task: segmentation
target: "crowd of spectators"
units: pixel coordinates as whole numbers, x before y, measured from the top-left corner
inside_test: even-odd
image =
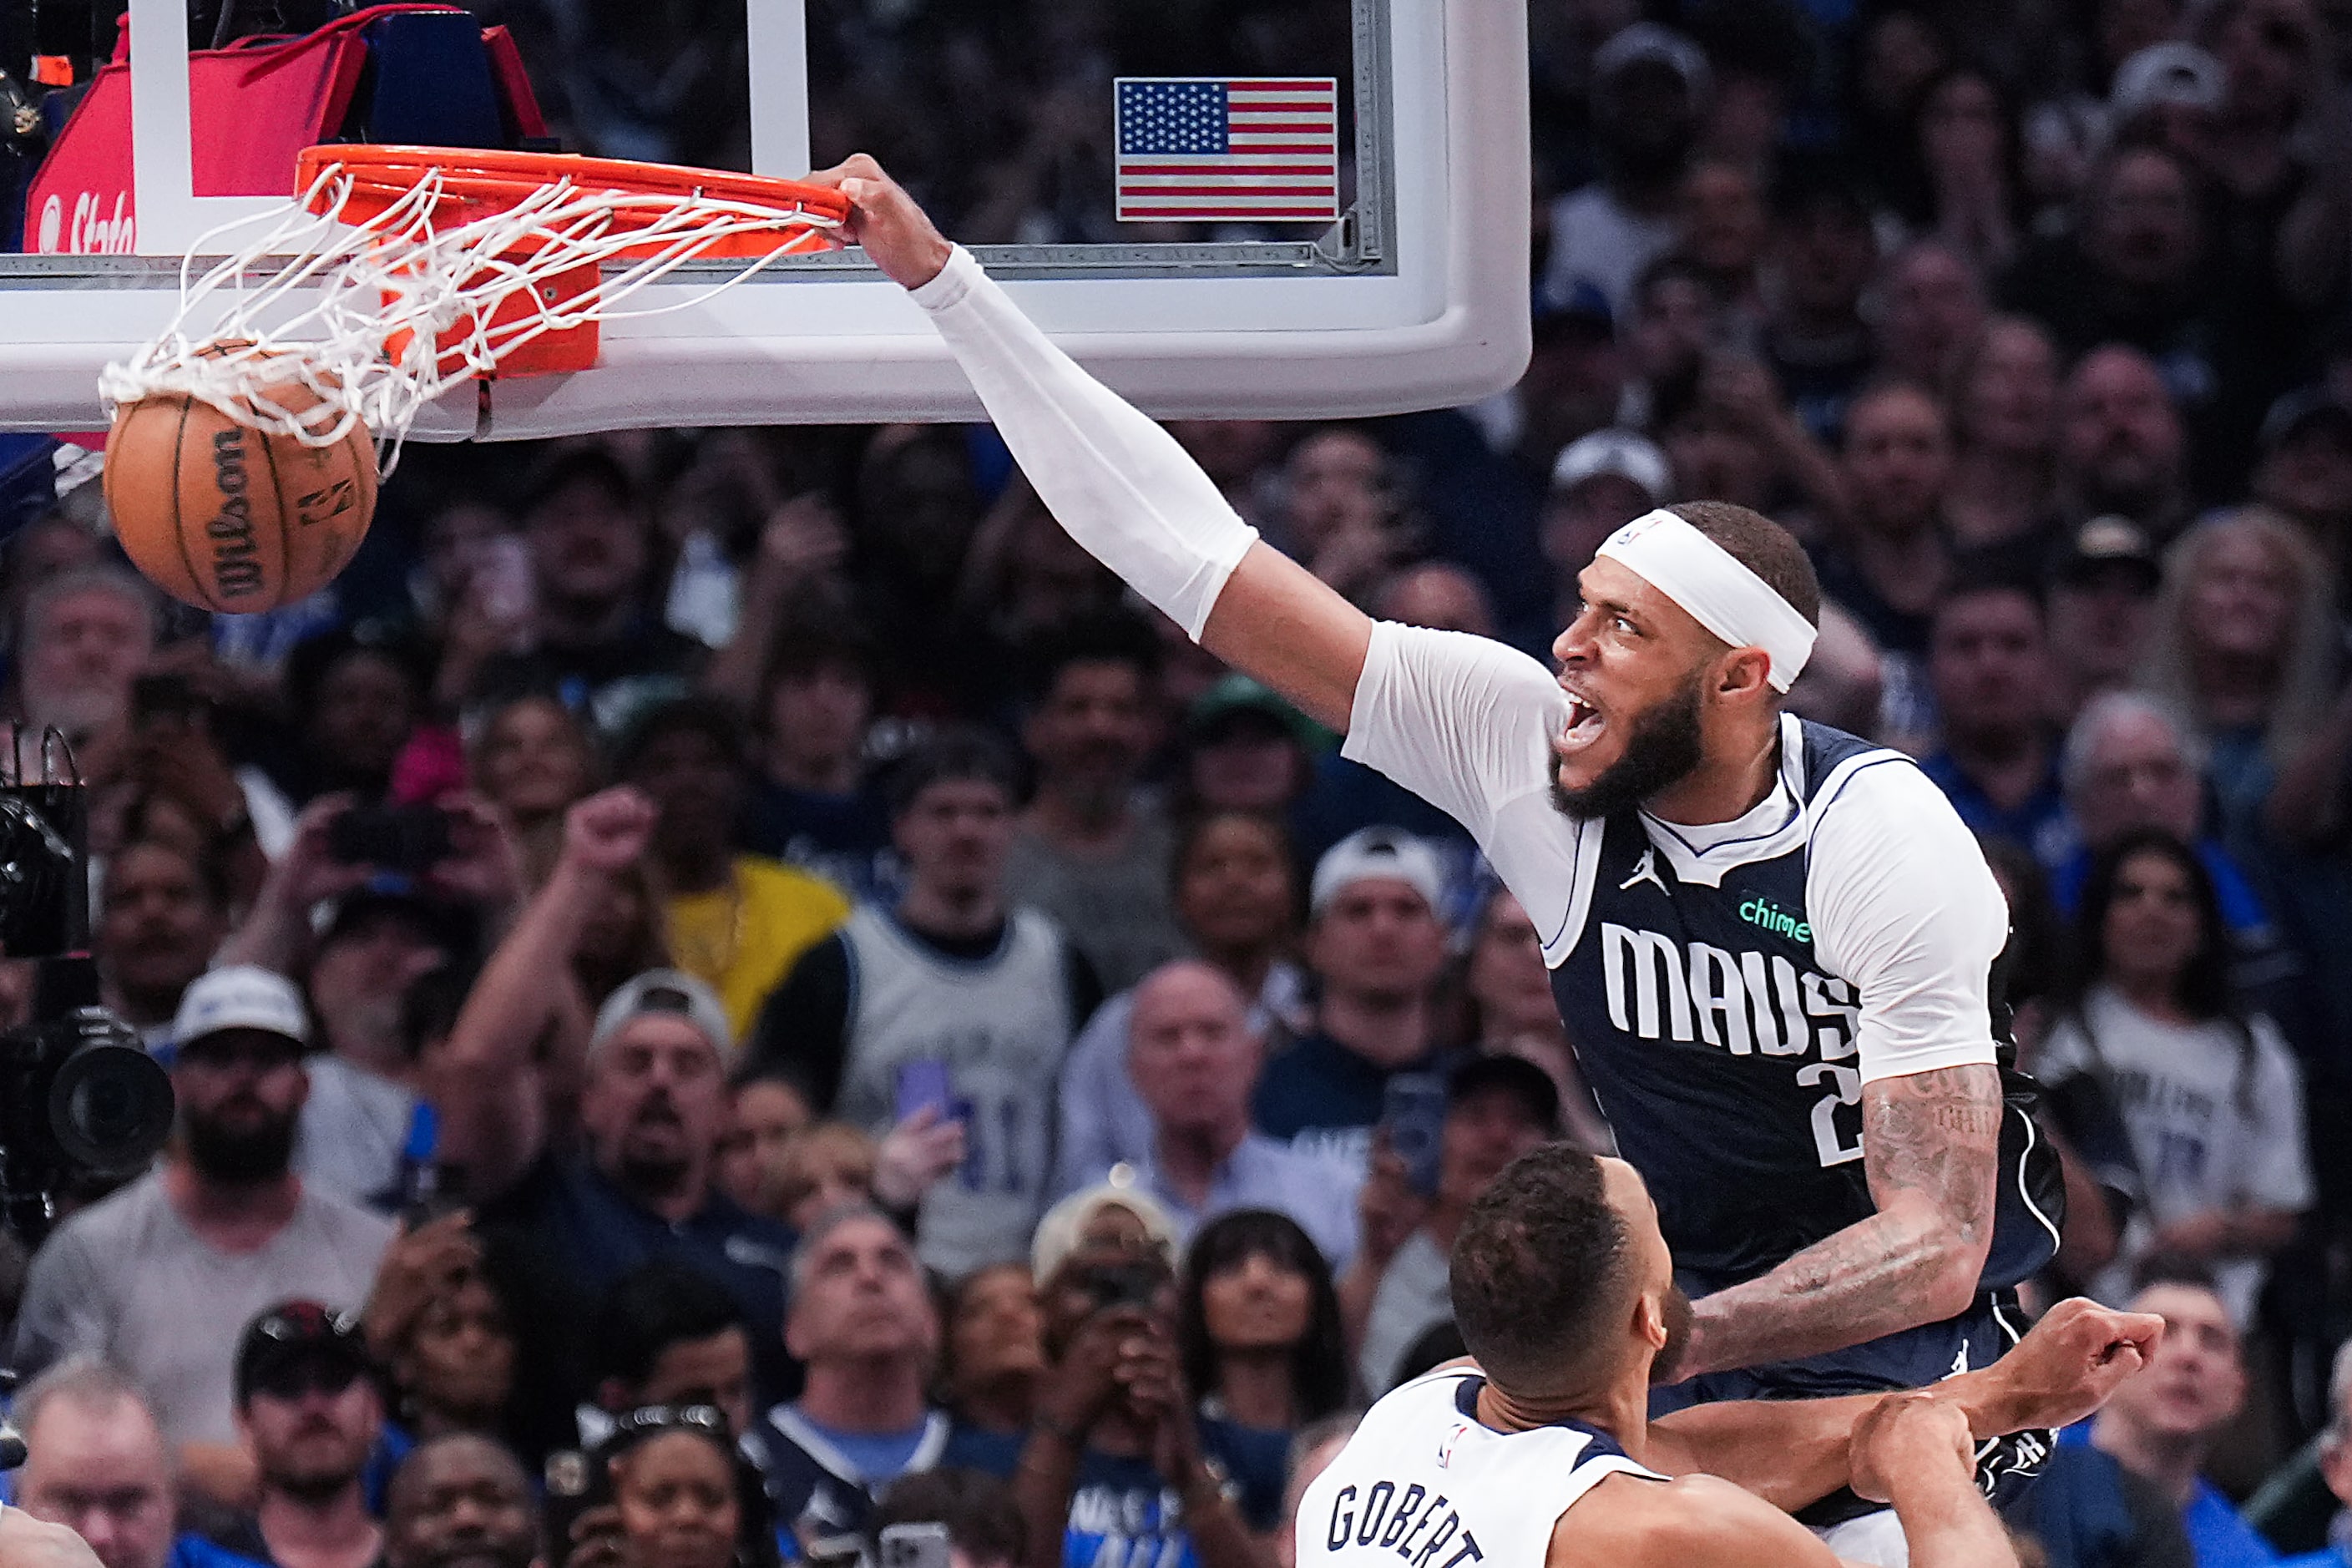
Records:
[[[215,621],[161,602],[108,543],[93,483],[15,532],[0,555],[7,700],[16,720],[64,732],[91,788],[95,951],[106,998],[172,1073],[180,1124],[164,1159],[120,1190],[76,1190],[39,1250],[1,1272],[29,1460],[15,1497],[83,1532],[108,1568],[702,1568],[870,1554],[882,1530],[945,1524],[958,1568],[1247,1568],[1290,1560],[1284,1508],[1357,1405],[1453,1352],[1445,1256],[1467,1203],[1513,1156],[1550,1137],[1608,1145],[1552,1004],[1535,930],[1452,820],[1337,754],[1334,738],[1140,608],[1059,531],[990,429],[913,426],[641,431],[524,447],[407,449],[362,555],[333,587],[268,616]],[[1654,505],[1708,497],[1759,507],[1800,534],[1826,589],[1822,641],[1790,705],[1916,755],[1986,845],[2013,911],[2007,999],[2072,1197],[2061,1256],[2039,1290],[2145,1303],[2173,1324],[2156,1369],[2061,1445],[2021,1525],[2061,1566],[2350,1560],[2333,1500],[2352,1494],[2352,16],[2315,0],[1947,0],[1935,4],[1535,0],[1534,357],[1516,388],[1477,406],[1336,426],[1183,421],[1173,431],[1264,534],[1377,615],[1547,648],[1601,540]],[[871,147],[973,240],[1107,238],[1097,117],[1118,68],[1348,70],[1343,5],[845,3],[813,6],[821,153]],[[567,139],[623,155],[739,162],[740,6],[504,3]],[[28,966],[3,964],[0,1024],[26,1016]]]

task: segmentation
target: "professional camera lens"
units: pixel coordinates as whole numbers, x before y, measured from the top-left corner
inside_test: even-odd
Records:
[[[58,1144],[72,1160],[103,1173],[139,1171],[155,1157],[168,1135],[173,1116],[173,1098],[168,1075],[139,1047],[93,1040],[81,1046],[59,1065],[48,1096],[49,1119]]]

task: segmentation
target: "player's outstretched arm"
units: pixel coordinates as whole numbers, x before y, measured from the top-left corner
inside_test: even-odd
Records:
[[[1864,1394],[1815,1400],[1735,1401],[1693,1406],[1650,1422],[1644,1463],[1668,1475],[1711,1474],[1730,1481],[1791,1512],[1852,1483],[1853,1432],[1887,1395]],[[1978,1442],[2016,1432],[2068,1426],[2097,1410],[2118,1384],[2143,1366],[2164,1331],[2161,1318],[2113,1310],[2080,1297],[2056,1303],[2011,1351],[1990,1367],[1947,1379],[1933,1391],[1962,1410]]]
[[[949,243],[917,204],[869,157],[859,154],[809,179],[839,191],[852,202],[851,232],[883,271],[914,293],[947,341],[1013,455],[1056,519],[1076,542],[1219,657],[1257,677],[1327,727],[1345,731],[1372,631],[1370,619],[1305,570],[1263,544],[1173,438],[1076,365],[1028,321],[970,256]]]

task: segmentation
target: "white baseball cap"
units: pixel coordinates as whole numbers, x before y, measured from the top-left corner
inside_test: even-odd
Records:
[[[172,1035],[177,1047],[183,1050],[194,1040],[232,1029],[249,1029],[281,1036],[307,1047],[310,1040],[307,1014],[300,993],[289,980],[276,972],[254,965],[233,965],[208,971],[186,987],[174,1017]]]
[[[1594,431],[1568,445],[1557,458],[1549,482],[1554,492],[1565,490],[1604,473],[1625,479],[1643,489],[1653,507],[1665,500],[1671,482],[1669,464],[1658,446],[1634,431],[1612,427]]]
[[[1122,1164],[1114,1168],[1108,1181],[1069,1194],[1049,1208],[1040,1220],[1032,1237],[1032,1279],[1042,1287],[1079,1247],[1091,1222],[1105,1208],[1124,1208],[1141,1224],[1147,1237],[1173,1263],[1180,1243],[1179,1226],[1166,1206],[1135,1183],[1133,1170]]]
[[[634,1019],[649,1015],[680,1016],[709,1038],[723,1062],[732,1062],[736,1047],[723,1003],[710,986],[698,977],[676,969],[655,969],[635,975],[609,995],[596,1012],[588,1047],[591,1056]]]
[[[1401,880],[1414,889],[1434,910],[1440,906],[1446,874],[1439,855],[1426,841],[1407,832],[1382,826],[1370,826],[1357,831],[1330,847],[1317,863],[1311,881],[1311,910],[1318,916],[1333,898],[1359,881],[1380,879]]]

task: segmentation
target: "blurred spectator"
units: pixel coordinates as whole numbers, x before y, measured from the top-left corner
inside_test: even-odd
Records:
[[[533,1456],[569,1443],[571,1424],[563,1406],[573,1368],[558,1380],[543,1356],[526,1356],[523,1342],[535,1311],[502,1247],[485,1248],[461,1211],[430,1220],[414,1212],[386,1253],[362,1319],[370,1352],[381,1372],[390,1415],[383,1451],[394,1459],[416,1441],[457,1431],[486,1435]],[[372,1506],[382,1476],[371,1474]]]
[[[2335,1501],[2352,1510],[2352,1348],[2340,1348],[2334,1361],[2329,1382],[2328,1420],[2317,1441],[2320,1474]],[[2347,1535],[2348,1515],[2338,1512],[2330,1529],[2330,1544],[2320,1550],[2287,1560],[2285,1568],[2344,1568],[2352,1558]]]
[[[1936,399],[1922,389],[1900,383],[1882,383],[1860,392],[1847,410],[1842,455],[1847,501],[1843,529],[1815,554],[1823,595],[1855,617],[1888,660],[1887,716],[1903,733],[1924,729],[1925,694],[1918,689],[1921,662],[1928,653],[1929,619],[1948,584],[1950,554],[1941,509],[1952,469],[1952,447],[1946,418]]]
[[[1337,1412],[1346,1402],[1350,1376],[1330,1267],[1306,1232],[1286,1215],[1260,1209],[1240,1209],[1211,1221],[1193,1237],[1181,1274],[1176,1331],[1188,1387],[1196,1392],[1202,1427],[1225,1427],[1224,1442],[1258,1450],[1248,1473],[1261,1487],[1241,1499],[1244,1517],[1260,1531],[1277,1527],[1290,1440],[1300,1428]]]
[[[958,1468],[911,1475],[894,1484],[873,1513],[869,1536],[877,1554],[880,1531],[898,1524],[940,1523],[949,1531],[949,1568],[1022,1568],[1028,1560],[1025,1531],[1017,1500],[1001,1480],[982,1471]]]
[[[890,779],[893,836],[908,879],[895,910],[864,904],[796,966],[763,1013],[751,1059],[806,1085],[814,1105],[878,1137],[920,1114],[932,1177],[962,1163],[963,1176],[924,1194],[920,1231],[925,1262],[951,1277],[1019,1253],[1049,1194],[1054,1116],[1052,1095],[1070,1039],[1101,994],[1075,943],[1051,918],[1007,904],[1005,860],[1013,828],[1012,763],[993,738],[961,731],[942,735],[898,766]],[[910,1100],[906,1082],[925,1072],[940,1080]]]
[[[2138,525],[2158,542],[2169,541],[2189,522],[2190,503],[2186,486],[2187,439],[2179,414],[2155,363],[2136,348],[2110,343],[2084,353],[2064,382],[2060,394],[2057,491],[2061,510],[2074,520],[2114,512]]]
[[[1896,198],[1908,193],[1916,201],[1926,178],[1918,162],[1915,127],[1925,91],[1952,62],[1954,45],[1942,21],[1942,8],[1899,3],[1878,10],[1857,28],[1852,64],[1853,80],[1838,107],[1847,121],[1844,140],[1869,175],[1873,189]]]
[[[667,940],[675,964],[716,989],[725,1004],[730,1026],[739,1038],[751,1029],[761,1006],[800,956],[848,917],[848,902],[834,885],[765,858],[736,852],[732,840],[746,791],[743,733],[729,708],[712,698],[687,698],[653,709],[632,729],[616,755],[616,773],[658,804],[660,813],[649,844],[653,869],[665,890]]]
[[[119,750],[129,720],[131,682],[153,652],[157,633],[154,597],[142,580],[117,566],[74,567],[48,578],[26,595],[15,637],[16,710],[36,731],[55,726],[74,748],[86,779],[109,779],[124,761]]]
[[[1447,563],[1428,562],[1404,568],[1390,576],[1372,595],[1371,611],[1375,618],[1394,620],[1410,625],[1465,631],[1476,636],[1495,636],[1495,616],[1483,584],[1466,570]]]
[[[1957,583],[1935,609],[1927,670],[1941,721],[1941,747],[1921,765],[1978,836],[2005,838],[2022,846],[2047,866],[2062,858],[2066,827],[2055,741],[2049,717],[2053,681],[2042,605],[2032,588],[1994,574]]]
[[[2095,1283],[2104,1300],[2122,1300],[2137,1263],[2153,1255],[2183,1256],[2211,1270],[2234,1323],[2248,1324],[2269,1258],[2288,1244],[2313,1197],[2297,1067],[2270,1019],[2244,1014],[2230,995],[2227,936],[2205,868],[2185,844],[2161,828],[2123,835],[2096,862],[2083,895],[2077,931],[2080,968],[2052,1032],[2036,1055],[2036,1072],[2053,1085],[2085,1073],[2108,1085],[2131,1141],[2143,1203],[2126,1231],[2118,1261]]]
[[[1990,318],[1972,342],[1960,346],[1940,384],[1948,388],[1957,445],[1944,512],[1956,542],[1967,549],[2031,537],[2048,524],[2053,505],[2059,381],[2057,353],[2040,326],[2024,317],[2006,315]]]
[[[298,644],[287,658],[284,678],[289,711],[294,717],[288,744],[271,763],[272,777],[288,800],[299,806],[327,794],[349,795],[363,805],[383,804],[392,794],[395,767],[424,714],[428,683],[416,649],[356,630],[337,629]]]
[[[59,1226],[36,1257],[15,1331],[14,1365],[32,1373],[72,1353],[94,1353],[122,1368],[149,1394],[167,1437],[180,1447],[193,1484],[209,1489],[236,1468],[233,1376],[241,1329],[271,1303],[297,1295],[352,1310],[362,1303],[393,1230],[389,1222],[302,1182],[289,1166],[308,1079],[301,1058],[307,1030],[299,996],[283,977],[254,968],[215,969],[188,988],[173,1029],[179,1043],[172,1075],[181,1134],[158,1169]]]
[[[682,691],[704,657],[701,645],[663,625],[653,601],[655,530],[637,480],[602,446],[583,444],[559,449],[526,488],[532,500],[520,518],[531,571],[531,607],[520,652],[502,652],[485,660],[471,694],[478,702],[492,702],[530,692],[553,691],[569,709],[586,712],[601,734],[620,734],[642,706]]]
[[[2193,1268],[2160,1261],[2129,1303],[2131,1310],[2162,1315],[2168,1328],[2145,1373],[2123,1382],[2096,1417],[2064,1431],[2042,1480],[2028,1498],[2036,1533],[2051,1546],[2054,1562],[2145,1562],[2158,1559],[2072,1555],[2067,1549],[2116,1529],[2115,1514],[2137,1512],[2142,1485],[2152,1488],[2185,1534],[2197,1568],[2253,1568],[2276,1562],[2275,1554],[2200,1471],[2244,1400],[2246,1383],[2239,1333],[2209,1279]],[[2145,1543],[2163,1541],[2170,1532],[2141,1524],[2133,1532]]]
[[[2063,352],[2079,354],[2102,344],[2126,343],[2161,362],[2195,362],[2211,386],[2210,299],[2202,290],[2205,238],[2190,174],[2179,159],[2158,147],[2123,145],[2105,153],[2092,167],[2074,231],[2028,246],[2001,284],[2003,304],[2042,321]]]
[[[1156,971],[1137,986],[1130,1009],[1129,1073],[1154,1124],[1147,1157],[1136,1163],[1135,1184],[1163,1204],[1176,1219],[1180,1242],[1201,1225],[1232,1209],[1275,1209],[1305,1226],[1325,1256],[1343,1262],[1355,1249],[1354,1218],[1344,1185],[1328,1162],[1255,1131],[1249,1108],[1264,1061],[1263,1040],[1249,1026],[1245,998],[1227,973],[1207,963],[1182,959]],[[1110,1172],[1086,1173],[1097,1182]]]
[[[1654,430],[1658,388],[1669,384],[1694,378],[1706,352],[1726,328],[1726,313],[1714,280],[1694,260],[1671,251],[1652,261],[1638,276],[1623,334],[1624,388],[1612,423],[1632,431]],[[1754,308],[1760,321],[1760,303]]]
[[[1174,858],[1175,907],[1197,953],[1230,976],[1248,1000],[1248,1028],[1264,1042],[1300,1031],[1308,1022],[1306,976],[1295,959],[1302,896],[1288,836],[1276,820],[1252,813],[1222,812],[1197,817],[1181,831]],[[1157,1132],[1129,1073],[1133,989],[1107,999],[1072,1045],[1061,1079],[1055,1192],[1066,1194],[1095,1181],[1117,1163],[1139,1164],[1148,1159]]]
[[[2154,611],[2142,684],[2184,707],[2212,744],[2208,777],[2218,796],[2224,831],[2235,832],[2254,822],[2283,763],[2320,723],[2337,677],[2336,632],[2329,581],[2315,552],[2295,526],[2259,508],[2247,508],[2202,522],[2167,551],[2164,584]]]
[[[1463,991],[1471,1014],[1467,1042],[1481,1053],[1515,1056],[1534,1063],[1551,1079],[1559,1094],[1564,1134],[1590,1152],[1600,1152],[1613,1147],[1612,1138],[1579,1069],[1553,994],[1538,932],[1525,910],[1508,890],[1498,887],[1491,892],[1475,924],[1463,970]]]
[[[2259,934],[2268,923],[2259,897],[2221,841],[2204,830],[2203,742],[2180,711],[2165,700],[2137,692],[2115,691],[2095,698],[2084,710],[2066,737],[2062,770],[2067,802],[2081,840],[2074,853],[2050,869],[2052,894],[2060,910],[2070,915],[2076,910],[2095,858],[2134,831],[2158,828],[2192,847],[2213,885],[2219,914],[2232,937]]]
[[[640,1264],[614,1281],[594,1310],[583,1372],[594,1401],[576,1413],[582,1443],[592,1447],[611,1436],[614,1419],[640,1407],[697,1405],[716,1408],[737,1436],[756,1435],[751,1346],[736,1299],[706,1275],[675,1259],[657,1258]],[[746,1447],[764,1461],[766,1452],[754,1442]]]
[[[741,1210],[715,1186],[718,1149],[729,1112],[723,1073],[731,1041],[723,1006],[703,982],[674,971],[647,971],[608,996],[586,1037],[576,1152],[552,1140],[532,1046],[561,987],[564,956],[614,871],[636,859],[652,827],[653,807],[623,788],[588,798],[568,814],[564,856],[487,963],[428,1079],[441,1116],[441,1159],[462,1169],[486,1226],[511,1235],[537,1299],[573,1312],[640,1261],[673,1256],[728,1287],[752,1329],[755,1361],[763,1387],[781,1390],[792,1383],[781,1343],[784,1264],[793,1239],[784,1226]]]
[[[1139,781],[1155,740],[1158,647],[1147,623],[1125,616],[1076,623],[1040,647],[1021,737],[1036,770],[1035,793],[1013,837],[1003,887],[1012,902],[1029,905],[1056,920],[1108,991],[1123,989],[1181,949],[1166,881],[1172,831]]]
[[[538,1511],[529,1477],[514,1457],[495,1442],[472,1433],[454,1433],[422,1441],[402,1464],[391,1484],[383,1529],[383,1568],[530,1568],[540,1547]]]
[[[1903,731],[1886,713],[1887,662],[1856,621],[1831,601],[1823,601],[1813,654],[1790,692],[1786,710],[1804,719],[1910,750],[1925,743],[1925,737]],[[1923,721],[1927,715],[1914,712],[1912,721]]]
[[[591,1456],[590,1463],[608,1467],[613,1501],[583,1513],[573,1526],[570,1568],[774,1568],[776,1547],[756,1485],[744,1472],[723,1414],[707,1405],[636,1407],[621,1417],[613,1435]]]
[[[782,1178],[783,1155],[793,1138],[814,1123],[814,1112],[803,1090],[788,1079],[758,1073],[737,1077],[731,1089],[730,1127],[719,1145],[719,1184],[735,1202],[749,1210],[783,1218],[768,1206]]]
[[[1610,427],[1583,437],[1563,449],[1555,464],[1540,521],[1542,551],[1554,574],[1553,606],[1544,637],[1572,621],[1581,598],[1577,578],[1604,541],[1622,525],[1660,505],[1670,495],[1673,479],[1664,456],[1654,443],[1633,431]]]
[[[1273,533],[1280,547],[1339,592],[1359,602],[1418,544],[1416,531],[1408,512],[1402,479],[1384,447],[1362,430],[1333,426],[1310,433],[1293,447],[1281,472],[1279,513]]]
[[[475,792],[507,816],[534,873],[542,875],[560,847],[562,813],[589,792],[595,783],[595,757],[592,740],[576,715],[551,695],[521,695],[488,710],[468,754],[468,784]]]
[[[99,904],[95,945],[107,1005],[135,1028],[152,1049],[170,1044],[172,1022],[186,987],[205,972],[229,927],[224,892],[206,863],[157,841],[135,841],[123,845],[107,861]]]
[[[815,872],[856,898],[872,898],[882,889],[888,875],[889,824],[878,794],[864,776],[865,745],[876,706],[877,668],[874,650],[864,637],[845,625],[789,627],[772,651],[760,709],[759,769],[744,815],[743,842],[751,851]]]
[[[362,1478],[383,1426],[384,1412],[358,1322],[311,1301],[292,1300],[273,1307],[245,1327],[237,1351],[235,1390],[237,1423],[257,1474],[257,1500],[251,1513],[214,1532],[215,1542],[236,1554],[283,1568],[368,1568],[379,1560],[384,1532],[368,1510]]]
[[[246,1568],[251,1560],[232,1554],[199,1535],[175,1532],[174,1465],[155,1415],[135,1383],[100,1360],[79,1355],[61,1363],[19,1391],[13,1403],[12,1419],[25,1444],[26,1458],[14,1479],[16,1501],[31,1517],[70,1528],[87,1542],[103,1568]]]
[[[1228,673],[1193,701],[1185,718],[1182,790],[1192,811],[1283,814],[1303,795],[1313,780],[1313,747],[1322,733],[1279,696],[1245,675]],[[1466,585],[1471,582],[1454,569],[1439,566],[1416,571],[1447,574]]]
[[[1445,934],[1437,914],[1444,868],[1431,847],[1408,835],[1370,827],[1348,837],[1321,857],[1313,875],[1306,959],[1318,984],[1313,1029],[1272,1058],[1256,1085],[1252,1118],[1260,1131],[1299,1149],[1336,1158],[1340,1183],[1364,1169],[1371,1129],[1382,1115],[1386,1083],[1397,1072],[1421,1069],[1435,1057],[1433,989],[1445,958]]]
[[[1915,124],[1919,163],[1924,174],[1924,202],[1904,217],[1941,243],[1976,278],[1987,277],[2006,264],[2019,247],[2025,212],[2019,174],[2016,120],[1995,77],[1980,68],[1961,63],[1944,71],[1923,90]]]
[[[1773,263],[1778,284],[1761,340],[1765,360],[1801,426],[1825,444],[1840,438],[1848,400],[1868,374],[1876,358],[1876,346],[1860,311],[1863,294],[1878,265],[1878,251],[1865,196],[1851,173],[1832,162],[1817,161],[1784,168],[1774,199]]]
[[[1702,157],[1692,164],[1682,184],[1679,198],[1679,240],[1669,263],[1661,256],[1637,271],[1630,296],[1612,301],[1638,322],[1649,310],[1668,303],[1653,298],[1651,284],[1677,267],[1696,269],[1696,281],[1708,297],[1701,308],[1709,318],[1720,310],[1727,320],[1752,325],[1761,319],[1764,307],[1760,273],[1770,237],[1769,215],[1756,174],[1748,167],[1717,157]],[[1653,379],[1661,367],[1654,358],[1636,372]],[[1639,331],[1629,321],[1629,337]]]
[[[843,1538],[863,1533],[880,1490],[902,1474],[928,1469],[937,1462],[948,1440],[950,1419],[927,1403],[925,1381],[940,1343],[940,1322],[906,1235],[877,1210],[848,1207],[821,1217],[804,1235],[793,1257],[792,1300],[784,1329],[788,1349],[806,1368],[807,1381],[798,1400],[768,1410],[761,1432],[774,1515],[813,1556],[841,1550]]]
[[[2121,131],[2192,115],[2200,123],[2220,103],[2222,87],[2221,68],[2204,50],[2169,37],[2179,26],[2180,6],[2173,0],[2111,0],[2099,7],[2087,41],[2095,55],[2086,89],[2037,104],[2024,121],[2026,179],[2036,199],[2061,205],[2079,195],[2097,157]]]
[[[1066,622],[1114,612],[1123,591],[1118,580],[1062,529],[1025,476],[1017,471],[982,518],[965,560],[957,598],[960,619],[992,635],[1001,654],[994,675]],[[1328,473],[1339,485],[1325,499],[1340,500],[1340,510],[1318,519],[1333,531],[1361,542],[1367,531],[1377,541],[1385,506],[1348,507],[1349,490],[1366,459],[1345,449],[1363,444],[1358,436],[1341,436]],[[968,697],[959,705],[968,710],[982,705]],[[1324,445],[1312,437],[1301,447]]]
[[[983,1267],[957,1283],[948,1294],[937,1384],[940,1400],[961,1430],[971,1430],[1017,1442],[1032,1421],[1037,1384],[1044,1370],[1043,1325],[1036,1288],[1027,1260]]]
[[[1958,363],[1987,330],[1988,308],[1980,274],[1963,253],[1940,238],[1927,238],[1912,242],[1887,259],[1879,278],[1879,315],[1875,326],[1882,371],[1895,377],[1933,389],[1952,385]]]
[[[1635,23],[1612,35],[1593,57],[1591,67],[1592,138],[1601,178],[1556,201],[1549,216],[1550,249],[1543,281],[1544,296],[1555,306],[1566,306],[1580,287],[1596,290],[1612,314],[1622,313],[1642,267],[1675,242],[1676,195],[1708,101],[1711,81],[1705,57],[1686,37],[1653,24]]]
[[[2352,560],[2352,405],[2321,393],[2301,392],[2282,396],[2266,416],[2260,433],[2260,458],[2250,482],[2252,499],[2287,516],[2305,528],[2342,581]]]
[[[788,1138],[782,1151],[774,1185],[763,1197],[760,1212],[770,1213],[798,1230],[838,1206],[875,1204],[879,1145],[861,1129],[835,1120],[816,1122]]]
[[[2070,531],[2045,573],[2045,599],[2051,651],[2059,687],[2056,696],[2062,715],[2076,715],[2096,696],[2131,682],[2145,658],[2155,598],[2163,575],[2147,535],[2127,519],[2108,515],[2089,519]]]
[[[1197,1424],[1174,1339],[1172,1276],[1164,1243],[1116,1190],[1099,1189],[1068,1200],[1065,1225],[1041,1225],[1036,1255],[1050,1362],[1040,1388],[1034,1426],[1013,1455],[998,1446],[988,1467],[1011,1475],[1031,1542],[1030,1568],[1089,1568],[1109,1552],[1125,1559],[1173,1560],[1188,1554],[1203,1568],[1253,1568],[1258,1548],[1227,1492],[1251,1456],[1224,1447]]]
[[[1356,1258],[1338,1282],[1346,1335],[1363,1388],[1375,1398],[1395,1385],[1405,1351],[1431,1327],[1452,1319],[1448,1265],[1454,1237],[1471,1203],[1513,1159],[1558,1134],[1559,1099],[1549,1078],[1531,1064],[1513,1057],[1479,1057],[1455,1067],[1446,1081],[1446,1107],[1439,1145],[1434,1191],[1415,1191],[1401,1152],[1386,1145],[1376,1153],[1360,1198],[1362,1239]]]

